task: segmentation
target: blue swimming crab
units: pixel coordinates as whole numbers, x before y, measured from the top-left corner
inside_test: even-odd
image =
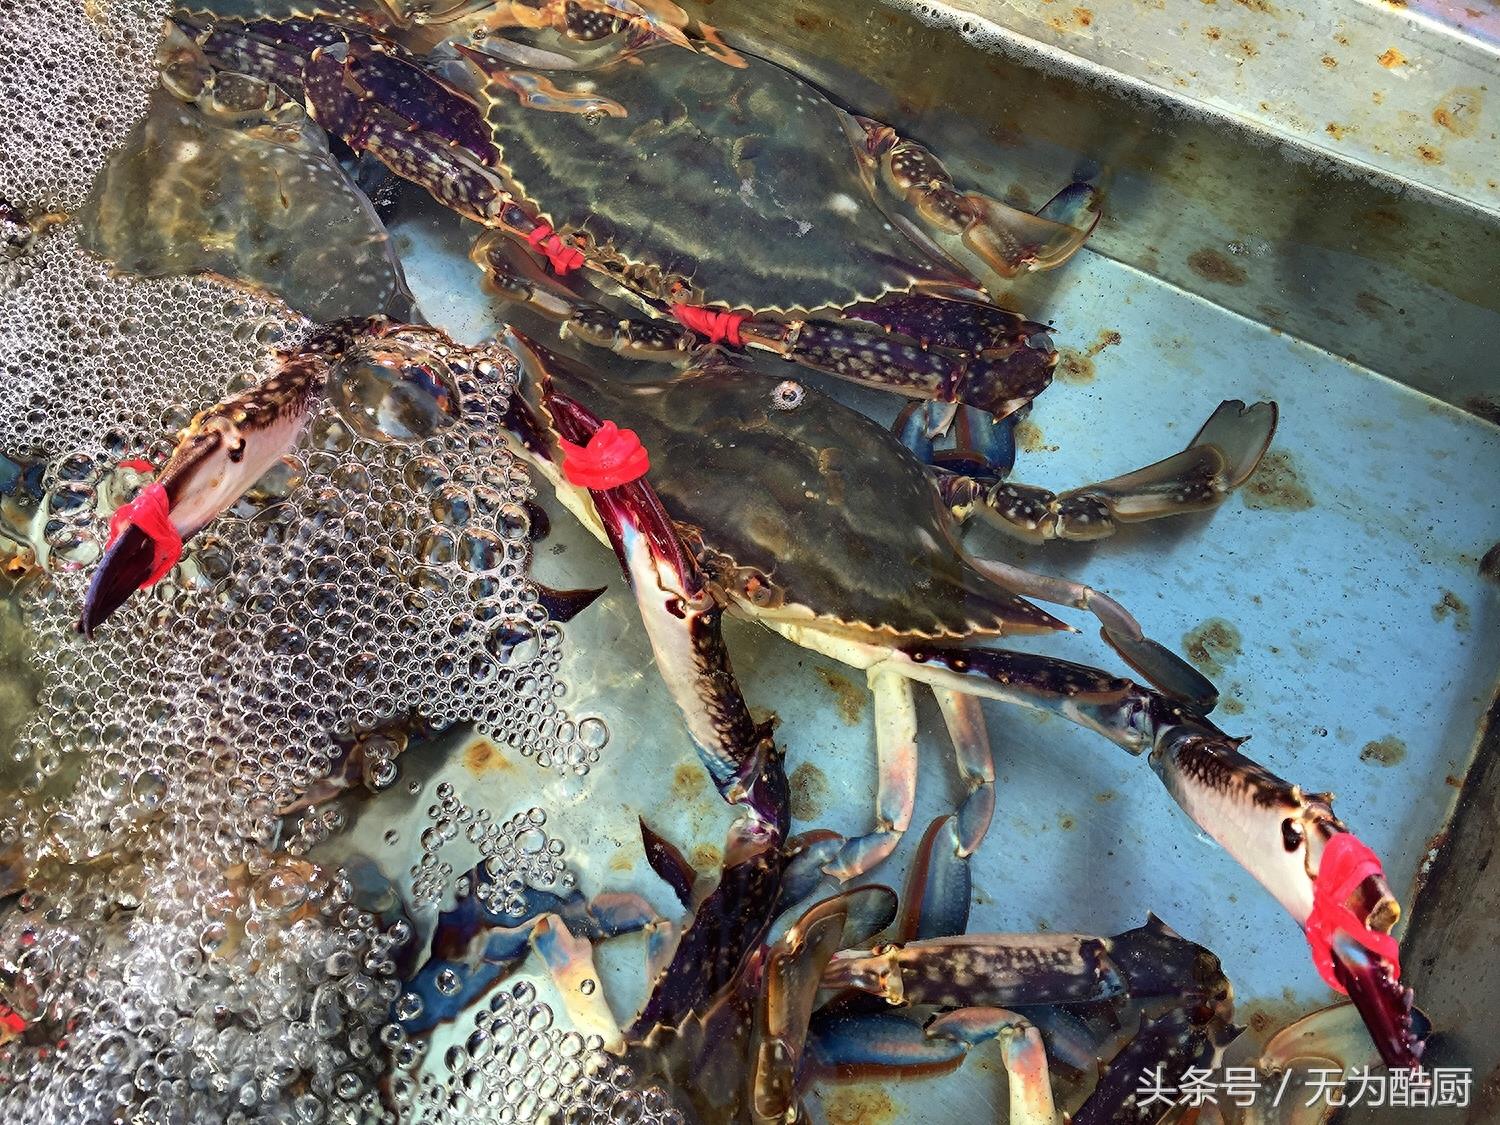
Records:
[[[997,305],[990,289],[1023,271],[1056,267],[1078,249],[1100,216],[1099,191],[1074,182],[1033,215],[956,184],[934,154],[880,122],[843,110],[816,88],[773,62],[733,49],[669,4],[611,0],[521,1],[418,12],[415,6],[345,6],[338,15],[263,17],[188,12],[177,18],[212,63],[274,81],[304,97],[311,116],[355,152],[367,154],[510,244],[494,252],[528,254],[587,298],[566,325],[579,338],[645,359],[685,353],[704,341],[777,356],[854,382],[941,404],[928,428],[945,431],[960,403],[1000,418],[1024,405],[1049,384],[1057,355],[1044,327]],[[625,306],[650,325],[626,330],[598,302]]]
[[[1411,1066],[1422,1051],[1389,932],[1400,912],[1376,860],[1339,861],[1340,877],[1319,883],[1325,855],[1357,844],[1324,795],[1307,793],[1255,763],[1192,702],[1201,690],[1189,668],[1144,637],[1124,609],[1093,591],[971,557],[959,543],[956,518],[931,474],[886,428],[808,387],[789,398],[784,383],[712,354],[662,380],[605,380],[517,335],[525,370],[505,421],[508,438],[581,521],[614,546],[626,571],[661,674],[721,795],[748,810],[754,829],[737,851],[763,849],[786,835],[778,753],[768,725],[753,719],[735,684],[718,624],[725,611],[747,617],[806,647],[865,671],[874,697],[879,780],[876,829],[854,840],[824,839],[806,848],[800,866],[848,880],[888,855],[911,819],[916,771],[915,683],[928,684],[944,713],[970,793],[945,832],[943,847],[961,862],[978,846],[994,808],[994,772],[979,699],[989,698],[1056,713],[1147,759],[1180,807],[1276,897],[1326,958],[1325,977],[1351,993],[1387,1062]],[[272,380],[200,415],[161,473],[165,520],[186,537],[220,511],[287,447],[315,397],[379,355],[406,367],[410,384],[446,388],[453,365],[517,365],[512,351],[497,343],[461,348],[434,329],[373,321],[327,329],[282,355]],[[1158,683],[1146,686],[1078,663],[975,644],[985,638],[1068,628],[1027,596],[1091,608]],[[625,425],[646,441],[653,483],[591,490],[569,482],[563,453],[588,439],[589,408]],[[92,579],[82,623],[91,629],[159,566],[156,538],[134,520],[133,507]],[[756,488],[724,488],[719,481],[755,479]],[[1230,403],[1221,412],[1237,419],[1253,413]],[[880,480],[878,494],[853,484]]]

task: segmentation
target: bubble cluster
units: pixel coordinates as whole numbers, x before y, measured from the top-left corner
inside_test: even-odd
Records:
[[[155,58],[160,29],[172,5],[166,0],[123,0],[86,4],[77,0],[0,0],[0,103],[6,110],[0,129],[0,197],[29,212],[74,211],[84,200],[96,172],[138,118],[156,81]]]
[[[466,1125],[476,1118],[499,1123],[558,1122],[579,1123],[632,1122],[638,1125],[681,1125],[683,1118],[660,1087],[638,1088],[634,1071],[604,1049],[600,1038],[554,1027],[552,1008],[537,1000],[536,988],[525,980],[498,991],[473,1017],[473,1028],[462,1042],[449,1047],[443,1058],[444,1074],[440,1077],[427,1070],[414,1076],[397,1076],[392,1093],[417,1125]]]
[[[433,823],[420,834],[421,856],[411,868],[413,902],[436,903],[450,886],[454,886],[454,867],[439,857],[444,846],[461,835],[469,846],[478,848],[488,881],[472,888],[486,908],[497,914],[519,915],[526,907],[522,895],[527,887],[572,889],[577,880],[563,862],[564,844],[545,833],[546,813],[540,808],[531,808],[497,824],[488,808],[471,808],[458,798],[453,786],[445,781],[437,787],[438,801],[427,808],[427,818]],[[460,898],[471,890],[462,880],[456,888]]]
[[[395,1045],[383,1038],[399,990],[396,953],[412,939],[407,923],[361,909],[342,870],[324,871],[306,857],[345,825],[335,796],[390,789],[407,735],[466,722],[563,773],[585,773],[608,737],[599,720],[567,717],[557,676],[562,636],[529,579],[531,483],[495,436],[516,374],[514,364],[474,362],[462,348],[438,357],[462,410],[428,436],[361,437],[327,401],[317,408],[301,443],[234,507],[188,544],[182,562],[157,586],[137,594],[87,642],[73,630],[91,564],[106,541],[108,515],[149,481],[193,411],[265,375],[272,341],[290,344],[307,326],[216,281],[146,282],[112,277],[74,246],[66,226],[45,235],[21,263],[25,316],[6,325],[19,350],[51,362],[6,373],[25,409],[0,412],[0,554],[24,572],[13,592],[17,651],[27,651],[37,696],[0,766],[0,897],[20,893],[0,919],[0,999],[19,1014],[25,1030],[0,1043],[0,1114],[25,1122],[393,1120],[379,1093]],[[493,866],[496,892],[570,878],[537,810],[497,822],[440,790],[430,832],[463,831]],[[80,322],[77,348],[54,348],[51,327],[91,306],[111,311]],[[108,325],[121,308],[142,310],[130,347],[110,351]],[[428,894],[450,873],[418,864]]]

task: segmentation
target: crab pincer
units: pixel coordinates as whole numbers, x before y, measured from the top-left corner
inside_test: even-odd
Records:
[[[746,805],[755,817],[784,839],[787,825],[787,803],[784,788],[774,783],[781,770],[767,766],[778,755],[767,724],[753,719],[734,677],[719,625],[723,610],[714,599],[695,559],[688,553],[653,488],[643,479],[650,459],[634,433],[597,419],[585,406],[549,387],[544,400],[562,443],[562,476],[576,487],[588,489],[595,508],[631,584],[659,670],[685,718],[687,727],[721,795],[731,803]]]
[[[314,397],[326,380],[330,355],[328,348],[317,347],[280,354],[275,374],[263,382],[200,412],[188,425],[158,477],[111,518],[109,544],[89,583],[79,623],[79,630],[88,637],[138,589],[154,584],[168,573],[181,556],[183,545],[232,504],[291,448],[312,411]]]

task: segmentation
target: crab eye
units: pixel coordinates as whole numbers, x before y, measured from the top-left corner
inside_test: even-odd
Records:
[[[777,385],[772,392],[772,404],[775,409],[782,410],[789,410],[794,409],[802,403],[805,397],[805,391],[802,385],[792,380],[785,380]]]
[[[1296,852],[1302,845],[1304,841],[1304,831],[1294,819],[1288,818],[1282,821],[1281,829],[1284,847],[1288,853]]]

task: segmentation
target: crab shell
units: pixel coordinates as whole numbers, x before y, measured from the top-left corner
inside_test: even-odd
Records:
[[[769,315],[831,314],[900,294],[916,292],[983,300],[978,283],[939,250],[880,209],[874,180],[855,149],[861,127],[813,86],[775,64],[744,54],[744,67],[731,67],[708,55],[658,45],[636,53],[621,53],[585,70],[540,71],[511,68],[470,50],[463,55],[490,73],[480,96],[503,171],[516,193],[531,202],[550,225],[583,239],[586,256],[633,291],[656,300],[719,305]],[[559,87],[588,91],[569,109]]]
[[[642,381],[605,377],[534,345],[522,352],[560,390],[638,435],[650,453],[653,484],[668,512],[696,548],[714,585],[761,617],[813,620],[823,629],[883,641],[1045,632],[1068,628],[1050,615],[992,582],[971,564],[958,544],[956,523],[939,498],[925,468],[885,428],[814,390],[752,372],[713,357],[666,380]]]

